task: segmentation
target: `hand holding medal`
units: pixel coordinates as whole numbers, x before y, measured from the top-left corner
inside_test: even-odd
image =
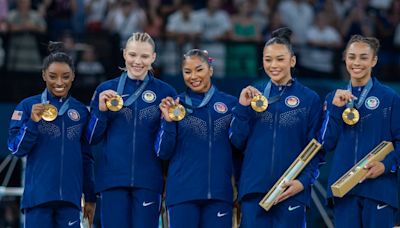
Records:
[[[257,112],[262,112],[266,110],[268,106],[268,102],[267,98],[260,93],[257,89],[251,86],[248,86],[242,90],[241,95],[240,93],[239,103],[244,106],[249,106],[250,104],[252,108]]]
[[[360,115],[358,111],[354,106],[354,100],[357,100],[357,96],[356,98],[349,90],[342,90],[338,89],[336,92],[334,97],[332,103],[333,104],[338,107],[342,107],[346,105],[347,108],[343,111],[342,116],[343,121],[347,124],[349,125],[353,125],[357,123],[359,121]]]
[[[31,113],[31,119],[36,122],[38,122],[42,119],[46,121],[52,121],[56,119],[58,115],[58,111],[56,107],[48,103],[38,103],[40,104],[35,104],[32,106]]]
[[[172,97],[167,97],[163,99],[162,100],[159,106],[165,120],[169,122],[174,121],[179,121],[183,119],[185,117],[186,113],[186,109],[180,104],[179,103],[179,97],[175,100],[174,101]]]
[[[99,110],[102,111],[109,111],[107,110],[114,111],[119,111],[123,106],[124,101],[123,101],[122,97],[112,90],[106,90],[102,92],[101,92],[99,96]]]

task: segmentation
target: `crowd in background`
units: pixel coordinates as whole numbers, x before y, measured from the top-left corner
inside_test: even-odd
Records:
[[[124,40],[134,32],[145,31],[155,38],[157,45],[158,60],[155,64],[156,73],[167,75],[179,75],[180,55],[191,48],[196,47],[209,50],[211,56],[217,58],[215,69],[217,77],[255,77],[262,72],[259,68],[259,47],[268,39],[270,32],[277,28],[287,26],[295,32],[293,42],[296,48],[301,75],[311,77],[343,78],[343,72],[338,65],[341,61],[343,45],[353,33],[377,37],[382,43],[380,62],[381,79],[391,80],[395,78],[390,72],[394,71],[400,61],[398,51],[400,47],[400,0],[246,0],[206,0],[200,1],[180,0],[5,0],[0,0],[0,66],[7,72],[34,72],[40,70],[41,60],[46,53],[44,44],[49,40],[60,40],[66,43],[75,62],[78,75],[84,75],[82,84],[94,85],[116,71],[121,64],[120,51]]]

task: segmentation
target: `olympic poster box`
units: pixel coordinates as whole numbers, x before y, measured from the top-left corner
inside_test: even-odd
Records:
[[[385,158],[387,154],[394,150],[393,144],[387,141],[383,141],[377,146],[361,160],[355,165],[347,172],[332,185],[331,188],[333,195],[337,197],[342,197],[358,184],[361,179],[367,174],[368,170],[363,168],[367,163],[374,161],[381,161]]]
[[[272,207],[276,200],[279,195],[286,189],[281,186],[286,182],[295,179],[300,173],[308,163],[315,155],[319,150],[321,148],[321,144],[313,138],[296,159],[280,178],[264,197],[258,204],[267,211]]]

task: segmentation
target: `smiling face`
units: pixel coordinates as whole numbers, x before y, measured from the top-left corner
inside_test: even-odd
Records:
[[[363,86],[367,83],[371,76],[372,68],[376,65],[377,61],[377,57],[374,52],[372,48],[367,43],[361,42],[355,42],[351,44],[347,48],[345,55],[345,61],[347,70],[350,75],[353,86]]]
[[[57,97],[66,97],[68,94],[75,76],[72,70],[68,64],[67,63],[59,62],[53,62],[42,73],[43,80],[46,82],[46,86],[49,92],[53,95]]]
[[[186,85],[194,92],[199,93],[206,93],[211,86],[211,77],[213,73],[213,69],[208,63],[204,61],[200,58],[196,56],[191,56],[185,58],[182,69],[183,73],[183,77]]]
[[[296,64],[296,60],[295,56],[292,56],[288,48],[283,44],[275,44],[277,43],[268,45],[264,48],[263,57],[263,66],[265,71],[271,79],[275,84],[284,85],[292,78],[290,70]]]
[[[125,61],[125,66],[127,70],[129,76],[138,79],[144,79],[156,57],[153,46],[149,43],[132,40],[127,43],[125,48],[123,52],[123,56]]]

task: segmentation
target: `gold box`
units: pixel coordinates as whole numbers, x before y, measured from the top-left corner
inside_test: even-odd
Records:
[[[354,187],[358,184],[361,179],[367,174],[368,170],[362,168],[368,163],[374,161],[381,161],[385,158],[387,154],[394,150],[393,144],[387,141],[383,141],[377,146],[361,160],[348,171],[331,186],[331,189],[334,196],[338,197],[342,197]]]
[[[314,139],[312,139],[309,143],[296,159],[280,178],[264,197],[258,204],[267,211],[272,207],[276,199],[276,198],[286,189],[282,187],[283,183],[292,180],[294,180],[308,163],[315,155],[319,150],[321,148],[321,144]]]

